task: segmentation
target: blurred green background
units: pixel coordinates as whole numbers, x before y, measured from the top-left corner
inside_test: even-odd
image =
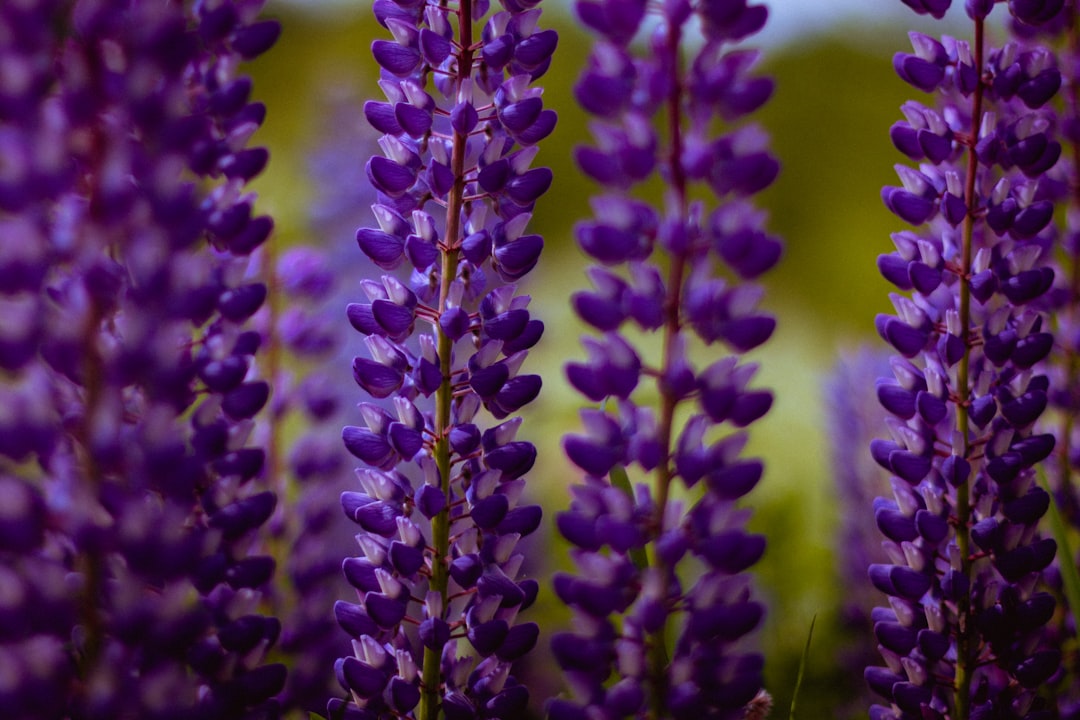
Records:
[[[839,356],[866,342],[876,344],[872,317],[892,307],[875,265],[876,255],[893,249],[888,236],[900,226],[879,199],[880,186],[897,182],[892,166],[901,159],[888,140],[888,130],[911,91],[891,72],[892,53],[910,48],[904,26],[839,25],[826,32],[767,46],[759,69],[776,77],[777,93],[758,118],[772,135],[774,151],[784,166],[778,182],[758,199],[771,214],[770,229],[787,241],[783,263],[768,276],[766,306],[779,317],[778,333],[754,359],[763,364],[756,383],[775,389],[775,409],[753,428],[750,452],[766,459],[766,477],[749,499],[754,509],[752,529],[768,534],[768,552],[756,570],[758,592],[770,609],[759,639],[767,660],[767,687],[777,703],[772,717],[786,717],[797,668],[812,617],[818,620],[799,706],[801,718],[842,717],[863,692],[862,678],[838,661],[856,642],[873,643],[869,627],[860,637],[841,630],[837,608],[850,589],[835,568],[835,528],[838,522],[824,410],[823,379]],[[332,98],[383,98],[374,83],[378,71],[368,52],[371,39],[385,34],[371,16],[369,2],[331,8],[270,5],[267,14],[281,20],[285,30],[278,46],[247,69],[255,78],[256,96],[268,105],[268,120],[255,141],[271,147],[272,163],[256,185],[263,210],[277,218],[276,244],[311,243],[358,253],[350,230],[332,238],[312,235],[309,209],[320,200],[309,176],[309,154],[337,132],[336,123],[363,125],[362,113],[330,109]],[[546,249],[538,269],[527,282],[534,310],[549,330],[528,361],[529,370],[544,375],[544,393],[530,408],[521,436],[538,444],[541,459],[530,477],[532,491],[545,508],[548,556],[555,564],[566,564],[566,549],[550,532],[554,514],[568,502],[566,484],[576,474],[562,458],[559,435],[576,425],[581,398],[569,389],[560,367],[565,360],[582,356],[577,338],[584,330],[568,308],[569,293],[586,286],[584,261],[573,241],[571,226],[588,214],[587,198],[594,189],[572,165],[572,146],[587,139],[586,116],[573,103],[571,90],[591,41],[558,5],[547,12],[542,24],[560,30],[560,46],[544,84],[546,105],[560,112],[559,128],[543,144],[537,163],[554,168],[553,189],[539,202],[532,227],[545,237]],[[539,608],[529,613],[546,628],[564,626],[567,618],[546,588]],[[555,684],[559,679],[542,658],[532,661]],[[341,182],[363,182],[363,167],[355,167]],[[866,715],[865,705],[855,705],[854,717]],[[814,3],[826,14],[828,3]],[[535,570],[548,576],[553,568]]]

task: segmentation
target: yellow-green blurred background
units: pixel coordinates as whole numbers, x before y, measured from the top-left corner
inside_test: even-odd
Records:
[[[879,344],[872,327],[875,313],[889,310],[888,287],[875,270],[876,255],[891,250],[889,234],[901,227],[879,201],[880,186],[896,182],[892,166],[902,159],[888,141],[888,127],[900,117],[899,106],[914,93],[891,72],[892,53],[910,49],[905,26],[895,23],[843,22],[826,1],[802,3],[824,16],[813,35],[790,30],[766,45],[760,70],[776,76],[777,92],[759,118],[769,131],[783,170],[778,182],[759,198],[771,214],[770,229],[787,241],[783,263],[768,276],[766,306],[779,317],[778,333],[755,358],[763,365],[756,383],[775,389],[775,409],[753,428],[750,452],[766,459],[767,475],[749,499],[754,509],[752,529],[768,534],[768,552],[756,570],[758,593],[768,605],[767,621],[759,637],[767,661],[767,687],[777,702],[773,717],[786,717],[799,661],[812,617],[818,621],[799,707],[800,718],[841,717],[863,682],[838,660],[855,638],[838,631],[837,608],[850,589],[834,565],[834,529],[838,522],[829,457],[822,378],[840,355],[864,343]],[[374,84],[378,71],[368,52],[371,40],[384,34],[371,15],[369,1],[331,6],[270,4],[266,14],[282,21],[284,32],[278,46],[251,66],[257,97],[268,105],[268,120],[254,140],[271,148],[272,163],[256,185],[263,211],[276,217],[276,244],[311,243],[358,253],[351,231],[320,238],[311,230],[310,211],[321,199],[309,173],[311,152],[327,145],[343,124],[364,124],[358,101],[353,112],[341,112],[341,98],[383,97]],[[585,115],[574,106],[571,90],[591,42],[564,6],[549,7],[541,24],[559,29],[561,42],[551,69],[543,81],[545,104],[559,111],[559,127],[543,144],[537,163],[554,168],[553,189],[539,201],[532,227],[545,237],[546,249],[538,268],[526,282],[534,313],[545,321],[548,333],[528,361],[529,371],[544,375],[544,392],[529,410],[521,436],[539,445],[540,461],[529,477],[534,497],[545,506],[546,555],[555,565],[566,564],[566,548],[552,536],[554,514],[568,503],[566,485],[576,475],[562,458],[559,435],[575,427],[582,399],[568,388],[561,367],[565,359],[581,357],[578,335],[585,330],[568,309],[568,296],[586,285],[584,261],[572,239],[572,224],[588,214],[587,198],[594,189],[576,170],[570,157],[573,146],[588,139]],[[567,623],[545,580],[542,601],[529,615],[549,630]],[[341,182],[363,182],[363,167],[352,167]],[[909,12],[898,17],[926,30]],[[360,400],[356,387],[346,387],[351,402]],[[558,683],[554,666],[539,670]],[[862,641],[873,643],[868,627]]]

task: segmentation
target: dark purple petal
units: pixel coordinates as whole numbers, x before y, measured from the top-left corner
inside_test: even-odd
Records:
[[[234,589],[249,588],[258,588],[270,581],[273,575],[276,565],[274,558],[267,556],[252,556],[239,561],[227,569],[225,575],[226,582]]]
[[[517,534],[524,537],[534,532],[538,529],[542,519],[542,508],[537,505],[530,505],[515,508],[509,511],[504,518],[496,527],[496,532],[501,535],[512,534]]]
[[[340,601],[336,601],[334,605],[334,612],[338,623],[345,632],[355,638],[365,635],[374,636],[378,631],[378,627],[367,614],[362,606]]]
[[[382,594],[369,592],[364,599],[364,606],[371,619],[381,628],[389,630],[395,628],[405,617],[407,608],[405,603]]]
[[[510,131],[515,133],[523,131],[535,122],[543,109],[543,103],[539,97],[530,97],[518,102],[507,105],[499,111],[499,119]]]
[[[499,246],[494,251],[497,271],[502,279],[507,282],[513,282],[523,277],[535,267],[543,247],[543,239],[538,235],[525,235]]]
[[[933,513],[927,510],[917,510],[915,517],[915,525],[919,535],[932,544],[936,544],[944,540],[948,533],[949,528],[947,519]]]
[[[392,269],[398,266],[402,261],[404,249],[404,240],[397,236],[388,234],[372,228],[359,228],[356,233],[356,239],[360,249],[380,267],[384,269]]]
[[[402,134],[403,130],[397,120],[394,107],[388,103],[372,101],[366,101],[363,110],[368,123],[375,129],[382,133],[396,136]]]
[[[342,571],[347,581],[351,585],[358,590],[365,593],[370,592],[378,592],[381,588],[373,565],[366,558],[346,558],[342,564]]]
[[[890,130],[890,138],[895,146],[899,151],[913,160],[917,161],[923,159],[925,154],[918,139],[919,135],[918,132],[905,122],[898,122],[893,125]]]
[[[362,698],[370,699],[380,695],[388,680],[388,676],[385,672],[359,660],[353,656],[349,656],[344,659],[342,670],[349,689]]]
[[[496,652],[506,639],[509,631],[506,621],[497,619],[468,628],[467,638],[480,656],[486,657]]]
[[[419,67],[423,59],[420,50],[415,48],[405,47],[393,41],[385,40],[377,40],[372,43],[371,49],[373,56],[378,64],[392,74],[401,77],[406,77]]]
[[[886,537],[895,542],[914,541],[918,536],[913,518],[904,514],[894,507],[882,506],[875,511],[875,518],[878,528]]]
[[[913,225],[921,225],[931,218],[937,209],[933,201],[900,188],[894,187],[885,187],[882,191],[882,198],[889,210],[905,221]]]
[[[489,409],[496,419],[502,419],[515,412],[535,399],[540,393],[542,382],[540,375],[520,375],[507,381],[497,393],[489,405]]]
[[[470,513],[474,523],[483,530],[492,529],[505,518],[509,510],[509,502],[507,496],[500,494],[494,494],[474,504]]]
[[[730,642],[738,639],[757,627],[764,615],[764,609],[760,604],[752,602],[743,602],[730,605],[717,604],[701,608],[695,608],[691,615],[687,631],[705,640],[717,639]]]
[[[533,123],[516,134],[517,141],[523,146],[534,145],[550,135],[555,128],[558,118],[557,114],[554,110],[546,109],[541,112]]]
[[[1058,650],[1051,649],[1037,651],[1033,656],[1019,663],[1013,670],[1017,679],[1024,688],[1034,689],[1040,687],[1055,674],[1061,663],[1061,655]]]
[[[428,618],[421,623],[419,630],[419,635],[424,646],[436,650],[440,650],[450,639],[451,630],[448,623],[438,618]]]
[[[450,565],[450,576],[464,589],[469,589],[475,586],[483,572],[483,565],[478,556],[474,554],[469,554],[456,558]]]
[[[886,648],[905,657],[916,645],[917,637],[915,629],[896,622],[879,622],[874,625],[874,633],[878,641]]]
[[[269,384],[263,381],[256,381],[244,383],[227,393],[222,400],[222,409],[231,417],[237,419],[244,419],[251,418],[263,408],[268,400],[270,391]]]
[[[394,109],[395,117],[400,128],[408,135],[415,138],[421,138],[431,129],[433,118],[431,111],[406,103],[397,103]]]
[[[214,513],[210,518],[209,522],[211,527],[221,529],[226,539],[235,540],[246,532],[262,525],[270,516],[276,506],[276,494],[271,491],[265,491],[233,502]]]
[[[353,363],[353,374],[356,381],[363,389],[375,398],[385,398],[397,391],[401,386],[404,380],[404,373],[394,368],[388,367],[370,359],[357,357]]]
[[[223,317],[233,322],[240,322],[254,314],[262,305],[267,295],[267,286],[261,283],[253,283],[229,290],[223,293],[219,300],[218,307]]]
[[[548,168],[534,168],[509,180],[505,186],[505,192],[514,203],[524,206],[533,203],[550,188],[553,177],[552,171]]]
[[[368,161],[366,168],[369,179],[376,188],[391,198],[398,198],[405,194],[416,181],[416,172],[383,156],[374,156]]]
[[[419,35],[420,46],[424,59],[429,65],[437,67],[449,56],[452,50],[452,45],[449,39],[427,28],[421,28]]]
[[[382,502],[373,502],[356,509],[351,518],[355,521],[365,530],[380,536],[389,538],[397,534],[397,519],[401,514],[400,509],[388,503]]]
[[[752,490],[761,479],[764,467],[760,461],[750,460],[733,464],[721,469],[708,473],[705,478],[710,490],[721,499],[730,500],[741,498]]]
[[[250,60],[260,55],[269,49],[279,38],[281,31],[281,24],[274,20],[264,20],[239,29],[234,33],[231,44],[233,49],[245,59]]]
[[[405,577],[412,577],[424,564],[424,554],[422,548],[410,546],[400,542],[396,541],[391,543],[388,555],[391,566],[401,575]]]

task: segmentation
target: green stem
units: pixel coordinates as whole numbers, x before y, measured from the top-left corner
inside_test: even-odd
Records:
[[[681,162],[683,145],[682,132],[682,99],[683,89],[680,58],[681,26],[673,23],[668,26],[667,46],[672,54],[670,88],[667,100],[668,126],[670,137],[670,187],[675,195],[679,219],[685,219],[688,214],[687,182]],[[657,539],[662,536],[673,476],[671,446],[674,433],[674,421],[678,400],[661,386],[661,403],[657,438],[664,453],[656,471],[656,507],[653,522]],[[678,345],[681,328],[680,307],[687,257],[684,253],[673,253],[668,273],[664,307],[663,350],[661,381],[670,374],[679,352]],[[650,636],[648,658],[651,693],[651,717],[659,720],[667,715],[668,672],[667,623]],[[658,553],[653,552],[653,568],[663,580],[665,602],[673,568],[666,567]]]
[[[465,194],[465,169],[467,135],[454,130],[451,163],[454,181],[448,195],[438,308],[439,315],[446,311],[451,285],[457,274],[462,231],[461,220]],[[436,395],[434,455],[442,492],[449,500],[452,464],[449,437],[453,396],[452,377],[453,340],[436,324],[437,345],[442,381]],[[430,589],[440,594],[443,620],[448,612],[450,510],[449,505],[432,519],[432,540],[434,551]],[[422,693],[417,717],[423,720],[438,720],[441,708],[442,682],[440,665],[441,649],[425,648],[422,673]],[[473,61],[472,0],[460,0],[458,11],[458,35],[461,49],[458,58],[457,75],[459,83],[470,77]]]
[[[971,279],[973,235],[977,209],[976,184],[978,161],[975,151],[982,117],[983,84],[981,79],[975,89],[973,97],[971,138],[968,154],[965,200],[967,208],[962,231],[962,255],[961,259],[959,321],[965,351],[959,362],[957,385],[957,411],[956,430],[962,436],[962,456],[970,462],[972,451],[969,429],[970,381],[970,360],[973,337],[970,329]],[[970,713],[970,691],[975,662],[972,644],[973,636],[970,595],[966,593],[958,602],[958,624],[955,701],[957,713],[956,720],[968,720]],[[971,517],[970,488],[968,480],[958,487],[956,537],[963,576],[970,578],[972,574],[969,528]],[[982,19],[975,19],[974,65],[978,69],[982,69],[984,49],[984,25]]]

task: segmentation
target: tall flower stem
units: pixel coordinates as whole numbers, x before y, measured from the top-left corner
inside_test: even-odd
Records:
[[[440,315],[447,310],[451,286],[456,276],[460,251],[461,219],[465,196],[466,150],[467,135],[455,129],[452,142],[451,165],[454,181],[447,198],[446,231],[442,250],[440,286],[437,311]],[[450,497],[451,459],[450,432],[453,395],[452,361],[454,340],[436,324],[437,344],[442,380],[437,392],[434,457],[439,474],[441,490],[446,497]],[[440,594],[444,620],[447,612],[449,578],[448,567],[450,547],[450,508],[446,507],[432,519],[434,554],[430,589]],[[426,646],[423,660],[422,693],[419,717],[425,720],[437,720],[440,708],[441,686],[440,651]],[[461,0],[457,13],[460,53],[458,57],[457,76],[459,84],[470,79],[473,64],[472,17],[472,0]]]
[[[983,84],[981,80],[976,85],[973,95],[970,144],[968,150],[965,198],[967,209],[962,228],[962,255],[959,276],[959,320],[964,351],[958,365],[956,428],[962,438],[962,455],[966,460],[971,461],[971,447],[968,412],[971,392],[969,384],[972,338],[970,330],[971,318],[971,274],[973,237],[978,201],[976,194],[976,183],[978,164],[975,148],[978,139],[982,114]],[[964,593],[959,602],[959,636],[957,641],[956,691],[957,720],[968,720],[970,709],[970,691],[974,660],[971,656],[971,602],[969,593]],[[958,491],[956,539],[964,577],[970,578],[972,574],[969,528],[971,517],[969,481],[965,480]],[[984,42],[984,20],[976,17],[974,41],[974,67],[983,68]]]
[[[688,207],[686,176],[681,161],[683,151],[682,132],[682,61],[680,49],[682,26],[671,22],[667,29],[667,44],[670,54],[670,91],[667,98],[668,127],[670,147],[670,160],[668,165],[670,190],[675,200],[677,217],[687,217]],[[686,259],[686,251],[672,254],[668,275],[664,305],[663,352],[661,377],[668,377],[677,358],[677,346],[681,332],[681,306]],[[663,456],[656,472],[657,488],[654,521],[658,538],[663,532],[673,474],[671,445],[678,399],[674,394],[661,392],[661,401],[658,437]],[[664,718],[667,692],[667,669],[669,662],[667,647],[667,622],[652,636],[649,656],[651,669],[653,717]],[[665,567],[659,552],[654,552],[655,564],[666,586],[672,569]]]

